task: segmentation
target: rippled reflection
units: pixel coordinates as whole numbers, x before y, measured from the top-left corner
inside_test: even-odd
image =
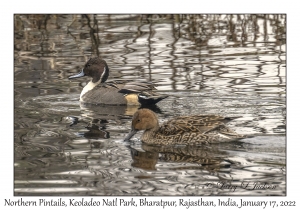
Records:
[[[14,15],[14,98],[14,189],[15,195],[209,195],[286,195],[285,173],[286,155],[285,137],[286,129],[286,15],[280,15],[150,15]],[[115,79],[141,81],[150,81],[156,84],[158,91],[169,96],[151,109],[157,113],[161,122],[178,115],[203,114],[218,114],[239,117],[228,125],[239,133],[254,136],[234,143],[199,147],[161,147],[145,145],[138,140],[139,135],[129,144],[122,141],[130,129],[132,115],[140,107],[110,106],[94,106],[79,103],[79,95],[88,80],[85,78],[70,82],[67,77],[78,72],[90,56],[99,56],[105,59],[111,70],[109,80]],[[261,181],[278,186],[272,190],[247,190],[240,187],[235,191],[217,188],[208,183],[226,182],[234,186],[241,186],[242,181],[249,182]]]

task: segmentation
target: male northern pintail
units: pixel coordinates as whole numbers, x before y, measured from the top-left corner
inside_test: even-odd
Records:
[[[122,105],[151,105],[155,104],[163,99],[167,97],[156,94],[152,91],[156,89],[152,83],[148,82],[131,82],[121,81],[105,82],[109,75],[109,69],[107,63],[102,59],[96,57],[90,59],[79,74],[69,77],[69,79],[77,78],[85,76],[89,76],[93,78],[83,89],[80,96],[80,101],[83,102],[93,104],[99,104]]]
[[[245,138],[245,135],[240,135],[229,129],[223,124],[235,118],[224,117],[216,115],[203,115],[181,116],[172,119],[164,123],[160,127],[156,114],[152,111],[148,109],[140,109],[133,115],[131,132],[127,136],[124,140],[128,142],[136,132],[140,130],[144,130],[144,133],[142,134],[141,141],[147,144],[160,145],[192,145],[214,143],[230,142],[238,139]]]

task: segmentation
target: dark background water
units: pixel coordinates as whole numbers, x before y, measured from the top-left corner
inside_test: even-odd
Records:
[[[215,195],[286,195],[286,190],[286,31],[286,15],[116,15],[16,15],[14,18],[14,195]],[[150,81],[156,84],[159,93],[171,95],[157,105],[155,110],[161,122],[178,115],[201,114],[220,114],[240,117],[230,123],[230,127],[239,133],[253,135],[254,137],[232,143],[201,147],[154,147],[141,144],[137,138],[129,145],[122,141],[130,129],[130,120],[137,107],[103,107],[83,106],[78,102],[80,93],[89,78],[69,82],[68,77],[80,71],[87,59],[92,56],[99,56],[106,60],[111,70],[109,80],[118,79]],[[277,187],[267,190],[251,190],[240,187],[243,182],[268,184]],[[238,187],[234,192],[229,189],[221,189],[219,182]]]

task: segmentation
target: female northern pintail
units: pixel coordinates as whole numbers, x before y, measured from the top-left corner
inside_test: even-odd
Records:
[[[164,123],[160,127],[156,114],[152,111],[148,109],[140,109],[133,115],[131,132],[127,136],[124,140],[127,141],[140,130],[145,130],[141,138],[141,141],[147,144],[164,145],[182,145],[192,145],[212,143],[230,142],[238,139],[245,138],[245,136],[236,133],[225,126],[224,123],[225,123],[235,118],[224,117],[216,115],[202,115],[182,116],[174,118]]]
[[[151,105],[155,104],[168,96],[162,96],[154,93],[155,88],[153,84],[148,82],[132,82],[118,81],[108,82],[104,83],[107,79],[109,75],[109,69],[106,62],[98,57],[90,59],[79,74],[69,77],[69,79],[77,78],[85,76],[89,76],[93,78],[83,89],[80,96],[80,101],[87,103],[94,104],[126,105]]]

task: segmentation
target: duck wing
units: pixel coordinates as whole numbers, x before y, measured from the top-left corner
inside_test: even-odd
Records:
[[[156,90],[155,86],[153,83],[149,82],[135,82],[119,81],[115,81],[111,83],[109,83],[107,84],[115,87],[118,88],[120,93],[128,94],[131,93],[136,93],[151,92],[151,94],[153,90]]]
[[[159,132],[164,135],[170,135],[181,134],[187,132],[191,132],[201,134],[205,134],[219,128],[222,124],[222,128],[224,124],[225,123],[233,119],[233,118],[224,117],[216,115],[193,115],[191,116],[182,116],[174,118],[164,123],[160,126]]]
[[[137,95],[133,99],[135,104],[148,105],[155,104],[168,96],[161,96],[152,92],[155,90],[155,85],[149,82],[130,82],[122,80],[116,80],[111,82],[101,83],[96,86],[92,89],[94,90],[86,92],[83,96],[83,101],[88,101],[93,104],[101,104],[122,105],[126,105],[129,103],[124,96],[128,94],[132,94]]]
[[[113,86],[111,87],[117,88],[119,93],[128,94],[137,94],[139,103],[143,106],[151,105],[155,104],[164,99],[168,97],[169,96],[165,96],[157,94],[152,90],[156,90],[155,86],[153,83],[149,82],[133,82],[119,81],[115,81],[112,83],[108,83],[108,85]]]

